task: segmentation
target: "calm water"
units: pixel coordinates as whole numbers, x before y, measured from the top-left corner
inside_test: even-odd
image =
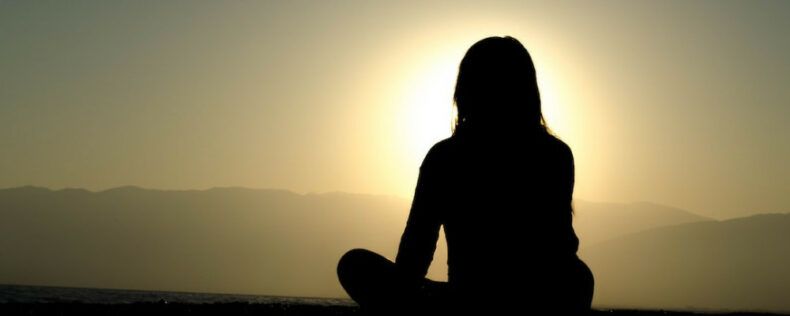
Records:
[[[345,299],[315,298],[283,297],[251,295],[175,292],[108,289],[80,288],[37,286],[10,285],[0,285],[0,303],[46,303],[69,302],[111,304],[122,304],[146,302],[190,303],[194,304],[207,303],[228,303],[237,302],[263,304],[270,304],[275,303],[282,304],[331,306],[335,305],[355,305],[352,301]]]

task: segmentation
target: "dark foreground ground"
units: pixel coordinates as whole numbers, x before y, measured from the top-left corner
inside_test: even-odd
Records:
[[[200,304],[172,303],[99,304],[70,303],[5,303],[0,305],[0,315],[129,315],[254,315],[262,316],[269,315],[364,315],[357,306],[340,305],[336,306],[301,304],[290,304],[274,303],[270,304],[248,303],[222,303]],[[714,313],[632,310],[594,310],[591,315],[596,316],[618,316],[635,315],[639,316],[668,315],[672,316],[693,315],[777,315],[780,314],[753,313]]]

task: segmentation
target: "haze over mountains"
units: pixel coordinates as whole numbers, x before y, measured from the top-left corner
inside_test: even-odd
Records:
[[[580,255],[588,264],[597,277],[596,303],[600,305],[679,309],[692,308],[746,310],[790,311],[790,219],[790,214],[765,214],[722,221],[708,221],[661,227],[619,237],[582,249]]]
[[[393,259],[411,201],[393,197],[338,193],[300,195],[288,191],[235,188],[185,191],[166,191],[124,187],[98,192],[77,189],[55,190],[33,187],[0,189],[0,283],[281,295],[338,297],[345,296],[335,278],[335,263],[348,248],[365,247]],[[680,209],[649,203],[596,203],[576,200],[574,225],[581,240],[580,256],[590,265],[596,277],[595,305],[639,307],[735,309],[790,311],[790,272],[786,267],[790,266],[790,214],[767,214],[718,222]],[[446,247],[441,239],[429,276],[435,279],[446,279]]]
[[[574,200],[575,211],[574,227],[580,238],[580,246],[585,247],[608,239],[657,227],[695,222],[712,221],[713,219],[695,214],[687,211],[672,207],[647,202],[625,203],[607,203],[589,202],[581,200]]]

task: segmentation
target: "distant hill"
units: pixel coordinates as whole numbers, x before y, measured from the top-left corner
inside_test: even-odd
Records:
[[[697,215],[685,210],[647,202],[625,203],[608,203],[592,202],[576,199],[574,203],[575,212],[574,227],[580,239],[580,247],[586,247],[616,237],[658,227],[695,222],[712,221],[713,219]]]
[[[336,262],[345,251],[353,247],[365,247],[393,256],[408,210],[408,201],[390,197],[336,193],[300,195],[281,190],[257,190],[237,188],[220,188],[201,191],[165,191],[126,187],[97,192],[75,189],[53,191],[41,188],[23,187],[0,191],[0,283],[74,286],[279,295],[338,297],[344,295],[335,277]]]
[[[597,284],[595,298],[598,305],[673,308],[708,308],[713,309],[790,311],[790,214],[765,214],[717,222],[703,222],[663,227],[619,237],[585,249],[580,254],[594,272]]]
[[[128,186],[97,192],[78,189],[52,190],[34,187],[0,189],[0,283],[18,284],[277,295],[338,297],[345,295],[336,280],[335,271],[337,260],[349,248],[364,247],[394,258],[411,201],[393,197],[342,193],[296,194],[288,191],[236,188],[177,191],[151,190]],[[710,299],[729,284],[721,280],[741,280],[744,291],[774,293],[773,288],[786,290],[787,276],[775,270],[786,256],[788,247],[780,248],[788,237],[774,228],[781,220],[758,221],[740,231],[736,221],[717,222],[674,208],[647,203],[617,204],[576,201],[575,227],[582,241],[582,256],[590,263],[598,280],[596,304],[662,307],[683,305],[685,288],[710,286],[710,297],[697,295],[694,306],[776,307],[768,297],[764,302],[738,305],[735,299],[717,305]],[[434,279],[446,279],[446,246],[441,237],[429,276]],[[727,275],[698,273],[699,266],[714,265],[718,259],[725,263],[710,271],[726,269]],[[712,227],[707,236],[695,228],[684,234],[674,231],[683,227]],[[756,273],[754,258],[771,259]],[[656,300],[638,301],[639,293],[655,296]]]

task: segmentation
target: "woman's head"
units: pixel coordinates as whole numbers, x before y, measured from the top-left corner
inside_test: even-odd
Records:
[[[479,41],[470,47],[460,64],[454,96],[454,100],[457,110],[457,116],[453,132],[506,130],[519,131],[534,131],[547,132],[541,109],[541,104],[534,65],[530,55],[524,46],[515,38],[507,37],[490,37]]]

